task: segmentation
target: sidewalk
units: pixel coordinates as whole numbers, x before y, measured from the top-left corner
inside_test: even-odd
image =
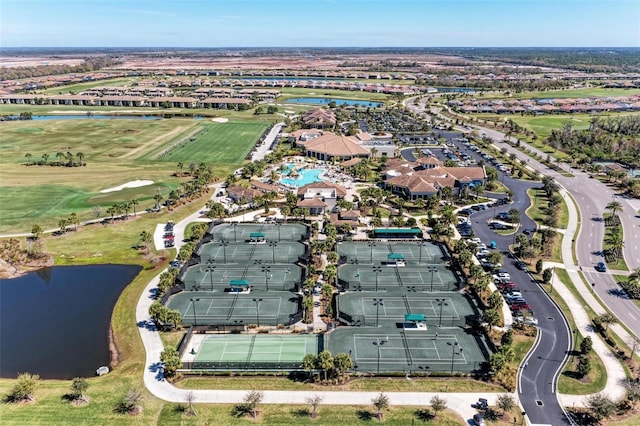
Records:
[[[625,393],[622,383],[627,380],[623,367],[598,334],[594,332],[592,324],[582,304],[558,278],[554,275],[553,288],[566,302],[572,314],[578,330],[582,336],[591,336],[595,353],[602,359],[607,371],[607,382],[602,392],[615,400],[622,398]],[[566,269],[574,285],[578,290],[588,306],[599,315],[606,311],[585,285],[578,272],[578,267],[573,263],[572,248],[572,242],[578,226],[578,216],[576,208],[566,191],[562,189],[560,193],[568,206],[569,218],[567,229],[562,240],[562,255],[564,264],[545,262],[544,268],[553,267]],[[559,400],[563,406],[584,406],[585,400],[588,395],[573,395],[559,394]],[[619,326],[612,325],[610,328],[625,341],[630,337],[627,332]]]

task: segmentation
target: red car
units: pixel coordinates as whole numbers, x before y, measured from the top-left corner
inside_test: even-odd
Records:
[[[531,310],[531,308],[529,304],[525,302],[517,302],[510,305],[511,310],[515,311],[522,310]]]
[[[497,284],[497,288],[502,291],[517,290],[517,286],[515,283],[511,282],[507,282],[505,283],[501,283]]]

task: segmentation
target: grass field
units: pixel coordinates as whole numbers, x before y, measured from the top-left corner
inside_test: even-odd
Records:
[[[591,87],[593,88],[573,89],[538,92],[530,92],[514,94],[512,98],[517,99],[546,98],[579,98],[602,97],[634,96],[640,94],[640,89],[607,88],[599,87]]]
[[[58,220],[76,211],[81,220],[92,219],[94,206],[100,207],[105,217],[104,209],[116,203],[139,199],[138,212],[154,204],[153,197],[159,192],[164,196],[180,186],[181,179],[172,175],[181,161],[187,169],[190,162],[212,164],[215,174],[224,177],[242,164],[246,155],[267,126],[265,122],[236,122],[218,123],[189,119],[139,120],[97,120],[34,121],[3,123],[0,147],[0,180],[3,184],[0,199],[0,232],[28,231],[35,222],[46,228],[56,226]],[[86,167],[27,166],[28,161],[38,162],[48,153],[48,163],[56,162],[58,153],[68,152],[76,155],[81,151]],[[105,193],[101,190],[139,179],[153,180],[153,185]],[[160,160],[154,159],[161,153],[187,140],[186,144],[177,147]],[[195,140],[190,143],[189,138],[197,132]],[[32,155],[30,161],[24,156],[28,153]]]
[[[244,159],[256,142],[258,138],[267,128],[267,124],[263,122],[238,122],[216,123],[206,122],[198,125],[195,129],[182,139],[178,140],[177,145],[168,154],[161,158],[157,157],[167,147],[158,147],[147,154],[141,159],[153,159],[161,161],[174,163],[181,162],[189,162],[195,159],[199,162],[227,164],[239,164],[239,160]],[[194,138],[191,142],[190,137]]]
[[[114,86],[132,87],[133,78],[114,78],[116,79],[103,80],[80,83],[57,87],[54,87],[44,90],[43,93],[48,95],[71,94],[77,94],[80,92],[88,90],[95,87]]]

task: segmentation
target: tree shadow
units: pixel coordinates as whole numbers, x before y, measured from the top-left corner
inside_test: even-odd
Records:
[[[432,420],[436,417],[435,416],[430,410],[426,409],[417,409],[415,413],[416,417],[420,420],[424,422],[427,422]]]
[[[484,415],[485,419],[492,421],[497,421],[500,417],[499,413],[495,410],[491,408],[489,408],[485,411]]]
[[[145,328],[150,331],[157,331],[157,329],[156,325],[153,321],[149,320],[142,320],[137,323],[137,326],[140,328]]]
[[[231,415],[238,418],[244,417],[250,414],[251,410],[249,406],[245,404],[239,404],[234,406],[231,412]]]
[[[366,410],[358,410],[356,413],[357,417],[362,421],[372,421],[375,416],[375,414],[370,411]]]
[[[309,409],[307,408],[298,408],[300,409],[295,409],[291,412],[294,417],[303,418],[307,418],[311,417],[311,413]]]
[[[616,288],[611,288],[613,289],[609,289],[608,292],[610,295],[624,299],[629,299],[627,292],[622,289]]]
[[[574,371],[564,371],[566,372],[562,372],[562,375],[576,380],[580,380],[584,377]]]

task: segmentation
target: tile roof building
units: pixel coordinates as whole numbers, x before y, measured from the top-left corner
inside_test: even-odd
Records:
[[[384,185],[394,193],[402,196],[410,200],[423,199],[440,194],[441,190],[446,187],[452,188],[455,194],[462,194],[477,185],[484,185],[486,178],[484,167],[444,167],[436,162],[430,161],[425,164],[418,162],[409,162],[398,160],[389,160],[386,164]]]

